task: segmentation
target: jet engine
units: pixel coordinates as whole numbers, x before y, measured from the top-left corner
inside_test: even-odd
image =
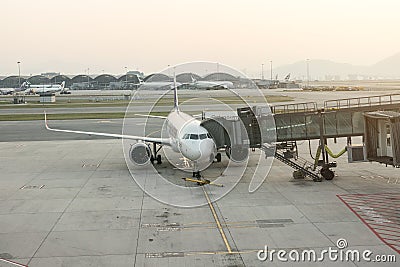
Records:
[[[151,151],[149,147],[146,144],[142,143],[137,143],[133,145],[132,145],[129,151],[129,155],[131,162],[133,162],[135,165],[142,166],[149,164],[151,156]]]

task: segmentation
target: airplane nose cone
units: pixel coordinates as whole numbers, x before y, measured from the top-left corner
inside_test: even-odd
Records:
[[[187,158],[191,160],[197,160],[201,157],[201,153],[200,149],[199,144],[192,143],[188,142],[189,143],[184,143],[182,144],[181,153]]]
[[[214,152],[215,148],[214,143],[211,139],[205,139],[207,140],[202,140],[200,144],[201,159],[204,160],[211,160],[211,157],[213,161],[214,159]]]
[[[184,156],[189,159],[195,161],[213,161],[214,159],[215,146],[213,140],[209,139],[205,139],[195,143],[182,144],[181,151]]]

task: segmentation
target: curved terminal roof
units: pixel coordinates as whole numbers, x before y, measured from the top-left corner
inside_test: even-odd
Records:
[[[75,76],[59,75],[55,76],[50,79],[42,75],[37,75],[29,77],[20,77],[21,83],[27,80],[28,81],[33,84],[45,84],[66,82],[66,86],[68,87],[75,83],[81,83],[94,82],[106,86],[113,82],[125,82],[138,84],[140,82],[136,73],[128,73],[127,75],[123,75],[119,77],[111,74],[102,74],[95,77],[84,74],[80,74]],[[177,82],[183,84],[192,82],[192,77],[196,80],[213,81],[229,81],[239,83],[244,83],[243,79],[227,73],[221,72],[215,73],[211,73],[203,77],[202,77],[197,74],[188,72],[186,73],[181,73],[176,76]],[[172,82],[174,78],[163,73],[155,73],[149,75],[144,78],[144,81],[153,82]],[[0,87],[19,87],[18,75],[13,75],[3,78],[0,82]]]
[[[199,75],[192,73],[181,73],[176,76],[176,80],[181,83],[188,83],[192,82],[192,78],[196,80],[201,80],[201,77]]]
[[[27,79],[28,82],[32,84],[47,84],[51,83],[51,80],[49,78],[42,75],[34,75],[36,76],[32,76]]]
[[[66,83],[70,81],[71,79],[71,78],[65,75],[58,75],[53,77],[52,77],[50,81],[52,82],[50,83],[59,83],[63,81],[67,82]]]
[[[112,82],[116,82],[117,80],[118,79],[114,76],[109,74],[103,74],[101,75],[100,75],[94,78],[93,80],[99,83],[103,83],[104,84]]]
[[[119,78],[118,79],[119,82],[124,82],[133,83],[137,84],[141,82],[140,81],[137,75],[135,74],[126,74],[128,75],[124,75]]]
[[[86,75],[81,74],[83,75],[78,75],[72,78],[71,81],[73,83],[82,83],[86,82],[90,81],[89,82],[93,80],[90,76]]]
[[[27,80],[23,77],[20,77],[20,82],[19,80],[19,76],[12,75],[14,76],[9,76],[0,81],[0,87],[5,88],[15,88],[19,87],[20,83],[19,85],[19,81],[21,84]]]
[[[151,74],[145,77],[144,80],[146,82],[159,82],[172,81],[172,78],[164,74],[158,73],[154,73],[156,74]]]
[[[203,80],[210,81],[230,81],[234,82],[235,81],[239,81],[239,78],[227,73],[223,73],[219,72],[217,73],[212,73],[207,75],[203,77]]]

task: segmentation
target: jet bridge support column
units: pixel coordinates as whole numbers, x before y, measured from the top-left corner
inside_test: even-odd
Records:
[[[320,171],[321,175],[327,180],[332,180],[334,177],[334,173],[331,169],[330,171],[330,166],[328,156],[325,149],[326,141],[324,123],[324,114],[323,116],[324,109],[320,109],[322,110],[318,110],[319,125],[320,131],[320,142],[322,157],[323,161],[321,170]]]
[[[324,127],[324,123],[323,114],[322,115],[323,110],[318,110],[319,125],[320,133],[320,141],[321,151],[324,165],[325,163],[326,165],[326,158],[325,143],[326,139],[324,135],[324,131],[325,131]]]

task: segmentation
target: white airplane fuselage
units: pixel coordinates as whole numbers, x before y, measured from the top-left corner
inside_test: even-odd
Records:
[[[214,141],[205,128],[200,125],[200,121],[181,111],[174,110],[168,115],[166,123],[168,133],[171,140],[171,147],[174,151],[182,154],[183,156],[199,165],[203,165],[211,162],[215,159],[216,147]]]
[[[193,86],[197,87],[198,88],[217,88],[219,87],[227,89],[229,88],[233,88],[233,83],[229,81],[195,81],[194,83],[193,81]]]
[[[58,92],[64,90],[65,82],[60,83],[62,84],[51,84],[35,85],[28,83],[24,83],[25,89],[26,87],[25,93],[35,93],[33,94],[42,93],[47,93]]]
[[[36,93],[49,92],[57,92],[62,90],[62,87],[59,85],[30,85],[28,89],[25,90],[28,92]]]

